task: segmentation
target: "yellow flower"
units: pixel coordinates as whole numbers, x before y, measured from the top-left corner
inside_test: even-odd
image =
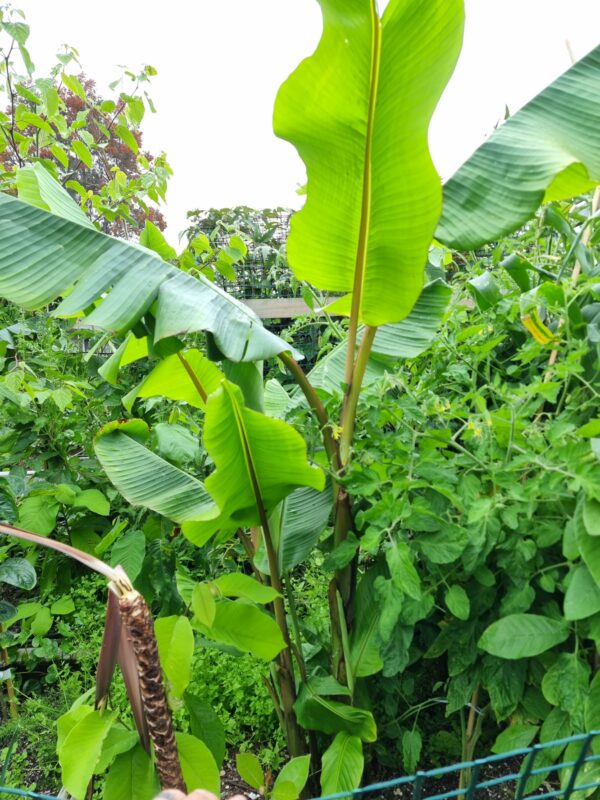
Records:
[[[332,430],[332,434],[333,438],[337,441],[340,437],[343,431],[342,427],[337,425],[333,425],[331,426]]]

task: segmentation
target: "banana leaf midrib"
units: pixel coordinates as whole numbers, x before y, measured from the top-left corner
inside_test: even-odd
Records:
[[[381,52],[381,28],[375,0],[371,0],[371,14],[372,36],[369,100],[365,138],[365,149],[361,206],[361,212],[354,277],[350,318],[351,324],[355,325],[359,317],[361,307],[366,268],[372,200],[372,152],[373,132],[375,121],[379,72]]]
[[[259,481],[258,476],[254,467],[252,452],[249,440],[246,435],[244,423],[239,407],[231,390],[227,383],[223,381],[223,389],[227,394],[231,403],[242,448],[242,450],[247,472],[255,499],[262,525],[266,523],[266,509],[264,503]]]

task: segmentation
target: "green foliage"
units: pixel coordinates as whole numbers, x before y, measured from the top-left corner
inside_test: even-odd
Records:
[[[42,158],[12,176],[19,196],[0,194],[0,292],[29,310],[59,301],[53,316],[79,316],[107,331],[102,340],[114,353],[97,376],[61,353],[68,334],[55,320],[33,315],[36,331],[10,324],[0,334],[1,390],[6,431],[0,437],[9,477],[0,486],[4,518],[122,564],[152,607],[162,668],[177,724],[177,743],[187,786],[219,790],[219,770],[228,744],[237,747],[240,775],[275,800],[297,800],[310,773],[320,771],[322,792],[350,791],[362,778],[366,756],[412,771],[449,753],[471,758],[479,741],[496,752],[589,729],[598,688],[589,668],[600,638],[598,351],[598,198],[552,203],[514,237],[470,253],[452,252],[430,240],[440,215],[441,186],[427,151],[428,122],[458,53],[462,24],[462,3],[391,2],[379,21],[372,2],[323,0],[324,30],[320,45],[283,86],[276,105],[275,130],[296,145],[309,170],[308,202],[292,223],[290,258],[298,282],[310,280],[320,289],[351,293],[328,312],[350,315],[348,326],[325,316],[327,353],[306,377],[287,342],[266,330],[249,310],[218,287],[233,278],[248,250],[235,212],[209,224],[226,232],[226,243],[198,229],[180,255],[149,222],[139,245],[106,235],[57,182]],[[546,175],[521,209],[518,198],[539,165],[525,162],[513,131],[525,129],[535,153],[556,150],[554,138],[571,124],[553,101],[556,84],[506,124],[448,185],[448,209],[465,174],[480,243],[526,220],[543,200],[586,187],[581,163],[595,176],[596,129]],[[144,799],[156,790],[153,765],[138,745],[121,683],[107,709],[94,709],[85,695],[58,720],[58,752],[67,789],[81,798],[94,771],[104,777],[108,797],[130,791]],[[63,559],[11,544],[1,550],[0,577],[11,589],[2,606],[4,647],[30,646],[39,661],[71,638],[80,606]],[[505,213],[491,214],[475,189],[508,157],[519,179],[493,193]],[[51,137],[61,100],[48,87],[43,108],[19,111],[21,127]],[[145,105],[133,96],[117,114],[115,132],[133,152]],[[600,70],[594,53],[560,81],[585,86]],[[92,134],[68,146],[86,169],[93,163],[97,143]],[[262,360],[278,357],[298,385],[292,388],[273,365],[265,390]],[[62,82],[82,104],[90,98],[85,82],[65,73]],[[274,782],[260,762],[280,766],[283,735],[291,758]],[[541,137],[547,119],[556,122],[550,142]],[[37,477],[24,473],[32,448]],[[269,243],[271,232],[258,228],[250,234]],[[318,297],[312,287],[301,285],[303,297]],[[21,603],[20,590],[40,592]],[[93,455],[86,433],[97,431]],[[12,29],[21,47],[25,30]]]
[[[108,800],[144,800],[155,795],[160,788],[156,777],[152,761],[139,744],[134,749],[118,755],[108,773],[104,789],[104,797]]]
[[[148,439],[150,432],[148,426],[141,420],[131,420],[121,423],[111,423],[99,432],[95,442],[95,452],[106,473],[125,498],[134,505],[147,507],[176,521],[211,519],[217,515],[218,509],[200,481],[169,463],[144,446],[141,442]],[[147,478],[142,486],[139,481],[140,468]]]
[[[161,665],[169,684],[172,694],[177,698],[181,698],[189,684],[191,676],[191,665],[194,647],[194,639],[193,632],[188,619],[184,616],[179,617],[162,617],[155,622],[155,632],[157,640]]]
[[[198,271],[221,286],[230,294],[241,299],[257,295],[264,297],[279,297],[298,296],[303,288],[290,274],[285,251],[285,240],[290,212],[284,209],[266,209],[259,211],[244,206],[232,208],[187,212],[190,226],[185,233],[188,243],[188,248],[181,260],[181,267],[187,271]],[[234,280],[231,280],[231,268],[224,275],[223,264],[235,268]],[[247,255],[240,261],[238,255],[246,249]],[[232,242],[237,244],[236,253],[231,253]]]
[[[216,468],[206,481],[206,487],[219,506],[235,523],[247,525],[262,524],[264,512],[269,513],[294,489],[305,486],[318,490],[324,489],[324,474],[320,469],[307,463],[305,443],[299,433],[282,421],[270,418],[244,407],[241,390],[233,384],[224,381],[220,389],[211,396],[207,408],[204,438],[206,449],[213,458]],[[274,439],[278,444],[276,452],[269,445]]]
[[[478,643],[480,648],[493,655],[513,660],[538,655],[563,642],[569,636],[569,628],[563,621],[532,614],[513,614],[504,617],[491,625],[485,630]]]
[[[29,36],[29,26],[18,20],[22,12],[3,6],[0,27],[0,54],[6,103],[0,118],[0,179],[5,189],[20,181],[17,170],[28,162],[38,162],[67,188],[92,220],[105,231],[129,238],[142,228],[145,220],[154,220],[160,227],[165,228],[164,218],[154,205],[164,200],[171,169],[163,153],[157,157],[139,150],[142,140],[140,126],[146,110],[155,111],[146,87],[156,71],[149,65],[136,74],[124,69],[123,76],[112,85],[112,91],[120,84],[122,89],[113,100],[99,97],[94,83],[82,74],[76,49],[68,47],[57,55],[57,61],[47,76],[37,74],[26,47]]]
[[[22,719],[3,720],[0,729],[3,762],[6,766],[4,778],[5,785],[16,788],[30,787],[50,791],[58,790],[61,784],[60,767],[56,755],[56,722],[58,717],[65,712],[86,687],[85,680],[91,681],[84,666],[76,671],[64,664],[55,669],[55,681],[19,696],[19,709]],[[12,757],[7,761],[8,746],[15,736],[15,742]],[[22,725],[25,718],[28,725]]]
[[[265,686],[265,680],[269,674],[269,665],[248,655],[235,655],[208,647],[201,647],[195,652],[191,684],[195,696],[201,697],[203,701],[217,716],[224,729],[225,743],[236,750],[244,749],[249,746],[273,767],[279,767],[284,758],[284,745],[282,732],[279,728],[272,701]],[[200,732],[194,720],[194,715],[190,714],[192,732],[200,738]],[[210,746],[210,742],[202,735],[203,740]]]
[[[264,789],[265,779],[263,771],[258,758],[254,755],[250,753],[239,753],[236,757],[236,767],[241,777],[252,787],[258,790]]]
[[[71,213],[65,218],[65,207],[69,208],[70,198],[58,183],[54,183],[50,194],[42,200],[41,191],[47,180],[44,168],[39,163],[26,168],[36,185],[34,206],[4,193],[0,198],[0,215],[7,229],[22,228],[23,235],[2,269],[0,288],[4,296],[29,309],[34,309],[52,302],[75,283],[77,287],[62,301],[54,314],[67,317],[79,315],[93,304],[110,287],[110,301],[103,302],[86,317],[87,324],[111,331],[127,331],[134,327],[147,312],[154,318],[151,324],[155,344],[185,332],[206,330],[214,335],[217,346],[228,357],[235,360],[253,360],[276,355],[289,348],[275,336],[264,329],[255,315],[245,306],[219,291],[201,275],[195,279],[164,261],[154,252],[101,233],[88,225],[73,221]],[[18,265],[24,254],[34,248],[45,254],[34,270],[34,283],[22,284],[18,274]],[[52,238],[67,233],[68,246],[58,254],[51,245]],[[155,318],[148,310],[154,302]],[[125,261],[130,266],[124,273],[122,265]],[[141,286],[145,287],[143,297],[138,295]]]
[[[393,647],[384,649],[384,674],[402,676],[402,685],[383,694],[377,689],[379,711],[385,721],[390,706],[402,720],[416,716],[426,758],[432,747],[429,724],[418,714],[438,694],[425,689],[428,661],[435,672],[430,678],[446,700],[448,731],[453,729],[452,715],[462,715],[472,701],[484,710],[480,734],[490,747],[499,732],[494,722],[511,719],[518,726],[499,741],[498,748],[536,736],[536,727],[560,712],[561,727],[552,729],[557,736],[584,729],[580,711],[590,679],[582,666],[596,646],[595,582],[588,564],[595,564],[595,549],[583,519],[584,498],[598,496],[599,464],[585,435],[593,434],[597,354],[588,350],[586,325],[577,311],[593,300],[593,279],[581,279],[576,290],[563,282],[565,296],[546,314],[545,323],[555,329],[558,316],[575,321],[558,343],[559,359],[547,378],[549,345],[536,342],[521,322],[520,290],[511,277],[497,270],[493,275],[501,299],[483,308],[466,303],[457,274],[453,303],[441,336],[426,355],[367,390],[348,488],[361,498],[357,519],[364,562],[389,554],[389,542],[399,536],[406,544],[419,577],[424,608],[411,608],[412,599],[406,588],[398,600],[379,578],[380,638],[394,621]],[[480,268],[499,263],[513,248],[528,251],[532,267],[544,262],[548,255],[563,260],[570,245],[544,224],[522,231],[519,239],[479,253]],[[402,756],[395,737],[406,738],[396,721],[382,730]],[[581,686],[572,699],[562,697],[555,688],[566,681],[570,669],[569,686]],[[575,644],[579,652],[574,661],[562,659]],[[531,270],[531,286],[545,281]],[[570,212],[576,219],[579,203]],[[545,742],[553,737],[544,729]]]
[[[219,769],[210,750],[204,742],[190,734],[178,733],[176,737],[181,766],[185,783],[190,792],[196,789],[204,789],[218,796],[220,795],[220,782]]]
[[[379,20],[374,4],[360,1],[347,3],[342,13],[334,0],[321,0],[324,24],[323,36],[315,53],[298,67],[279,90],[274,113],[274,132],[293,143],[306,165],[310,189],[304,209],[294,217],[288,244],[289,263],[296,276],[322,289],[351,293],[360,321],[374,326],[398,321],[408,314],[422,290],[425,259],[441,210],[440,182],[428,151],[427,134],[430,118],[458,57],[462,35],[462,2],[433,2],[414,5],[392,2]],[[348,297],[343,306],[345,314],[351,311]],[[404,210],[409,201],[412,207],[410,216]],[[410,127],[402,122],[409,116]]]
[[[597,71],[600,65],[600,47],[597,47],[499,127],[444,186],[444,209],[436,235],[443,242],[457,249],[471,249],[511,232],[531,218],[541,203],[571,198],[592,190],[600,180],[600,163],[594,141],[593,120],[600,110],[597,88]],[[540,165],[534,176],[531,169],[532,160]]]
[[[271,794],[272,800],[296,800],[298,799],[308,780],[310,765],[310,755],[293,758],[285,764],[275,780]]]
[[[79,800],[85,796],[88,784],[94,772],[102,751],[102,747],[114,720],[114,715],[97,711],[87,706],[77,706],[68,714],[61,717],[57,750],[64,785],[72,796]]]
[[[202,698],[187,692],[184,697],[186,708],[189,714],[191,731],[196,737],[204,742],[210,750],[218,767],[222,764],[225,754],[225,729],[216,713],[210,704]]]
[[[337,733],[333,741],[323,756],[323,764],[321,776],[321,790],[323,795],[350,790],[360,784],[364,763],[362,749],[362,743],[359,737],[351,735],[344,731]]]

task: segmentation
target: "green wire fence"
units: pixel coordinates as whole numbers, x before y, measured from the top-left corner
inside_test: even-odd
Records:
[[[577,792],[577,800],[588,797],[600,788],[600,730],[567,738],[439,768],[419,771],[415,774],[369,785],[352,791],[323,796],[320,800],[339,800],[351,797],[385,798],[393,794],[407,800],[444,800],[452,798],[463,800],[484,800],[488,797],[519,800],[541,800],[558,797],[567,800]],[[501,770],[501,775],[487,776]]]
[[[347,798],[361,798],[369,796],[370,800],[384,800],[389,797],[399,797],[403,800],[444,800],[454,798],[461,800],[487,800],[542,800],[561,797],[567,800],[577,793],[578,800],[600,793],[600,730],[535,745],[488,757],[419,772],[415,774],[369,785],[354,790],[323,796],[317,800],[340,800]],[[56,796],[15,788],[0,786],[0,793],[39,800],[59,800]]]

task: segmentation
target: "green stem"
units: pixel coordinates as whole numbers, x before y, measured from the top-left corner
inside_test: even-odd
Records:
[[[349,459],[352,440],[354,432],[356,414],[359,396],[377,327],[366,326],[357,356],[354,368],[344,401],[341,423],[342,430],[340,446],[340,453],[342,464],[346,465]]]
[[[296,648],[295,651],[301,675],[303,681],[307,683],[307,672],[305,662],[302,653],[302,641],[295,597],[289,573],[285,577],[285,587],[292,623]]]
[[[248,560],[256,578],[262,583],[264,583],[265,579],[262,573],[259,571],[254,562],[255,552],[252,543],[248,539],[246,534],[241,528],[237,528],[236,534],[244,549]]]
[[[290,576],[288,571],[285,580],[286,596],[287,596],[294,633],[295,643],[294,651],[303,683],[308,684],[308,675],[301,647],[301,634],[294,591],[291,582]],[[319,768],[320,762],[318,745],[315,732],[313,731],[308,731],[308,742],[311,759],[311,768],[315,773]]]
[[[342,474],[349,461],[359,395],[376,331],[375,327],[368,326],[364,332],[354,368],[352,378],[348,386],[342,411],[342,433],[340,445],[340,456],[342,464]],[[332,583],[333,591],[330,597],[330,608],[332,635],[332,647],[334,652],[343,649],[343,632],[340,619],[336,624],[337,615],[334,607],[338,604],[334,593],[339,590],[344,606],[344,624],[346,629],[350,628],[353,615],[355,581],[354,577],[356,566],[354,562],[335,573]],[[341,487],[336,495],[334,515],[334,545],[338,545],[346,539],[353,523],[349,494]],[[347,680],[348,671],[342,659],[337,671],[338,681]]]
[[[321,427],[321,431],[326,452],[330,463],[333,469],[339,471],[342,465],[341,463],[338,444],[333,437],[329,423],[329,418],[321,400],[315,390],[297,361],[286,352],[279,354],[279,358],[291,373],[305,396],[317,419]]]
[[[14,685],[11,676],[5,680],[5,682],[9,704],[10,716],[12,719],[16,719],[18,715]],[[8,670],[10,666],[10,661],[7,649],[3,646],[0,650],[0,654],[3,667]],[[0,623],[0,634],[4,632],[4,627],[2,623]]]
[[[282,711],[281,702],[277,692],[276,685],[273,675],[268,678],[266,677],[262,678],[273,703],[275,710],[277,716],[282,730],[285,730],[285,720]]]
[[[600,216],[600,211],[596,210],[585,220],[572,243],[570,248],[560,268],[556,277],[557,281],[561,280],[565,270],[569,263],[586,230],[591,223]]]
[[[277,624],[281,632],[286,645],[284,649],[277,657],[277,674],[281,693],[286,736],[289,750],[292,757],[305,754],[306,749],[305,742],[298,724],[293,707],[296,699],[295,685],[291,643],[287,623],[283,598],[283,587],[278,571],[277,557],[269,527],[266,512],[261,498],[258,504],[259,512],[268,559],[271,582],[272,587],[281,595],[272,602]]]
[[[328,597],[331,631],[332,674],[342,683],[347,683],[347,672],[344,656],[344,630],[348,630],[353,614],[354,591],[353,568],[352,564],[336,572],[329,585],[328,592]],[[334,546],[345,540],[352,527],[353,522],[349,496],[344,489],[340,487],[334,507]],[[338,595],[343,601],[343,614],[341,617],[338,603]]]
[[[328,313],[324,304],[327,300],[317,295],[317,294],[311,285],[307,283],[303,284],[311,294],[314,300],[316,300],[320,307],[318,313],[324,316],[329,326],[339,340],[343,339],[345,334],[338,326],[335,322],[332,316]],[[317,321],[317,325],[321,323]]]
[[[339,592],[336,592],[336,598],[340,622],[341,632],[341,638],[345,663],[346,665],[346,675],[348,688],[350,689],[352,703],[354,699],[354,677],[352,671],[350,660],[350,649],[348,631],[345,619],[344,609],[341,596],[340,596]]]
[[[236,406],[234,404],[234,412],[239,430],[249,477],[263,534],[268,560],[271,585],[279,593],[272,603],[276,621],[286,646],[277,656],[277,676],[280,688],[288,749],[292,757],[306,753],[306,743],[298,723],[293,706],[296,700],[295,679],[290,638],[283,596],[283,587],[279,571],[277,555],[271,534],[266,510],[262,496],[259,482],[254,466],[250,444],[247,438]]]
[[[341,628],[340,611],[337,600],[338,594],[335,579],[329,582],[328,591],[328,600],[331,631],[331,669],[332,673],[340,683],[345,684],[346,682],[345,665],[343,655],[343,646]]]

